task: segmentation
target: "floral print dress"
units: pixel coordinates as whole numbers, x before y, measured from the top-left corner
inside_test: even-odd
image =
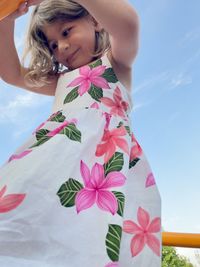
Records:
[[[155,179],[144,153],[137,141],[131,129],[129,115],[131,108],[131,102],[129,94],[123,85],[119,82],[106,53],[102,57],[86,65],[60,75],[56,90],[52,113],[10,157],[0,169],[0,267],[8,267],[127,267],[161,267],[161,202]]]

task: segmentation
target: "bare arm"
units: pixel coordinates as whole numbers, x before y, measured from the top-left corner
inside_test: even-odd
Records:
[[[25,74],[29,71],[28,68],[23,68],[21,65],[16,49],[14,41],[14,35],[15,19],[11,16],[10,16],[0,21],[0,75],[1,79],[7,83],[39,94],[50,95],[55,95],[55,92],[58,76],[51,78],[52,81],[51,84],[38,88],[36,87],[30,87],[25,84],[24,79]]]
[[[112,54],[115,60],[115,61],[128,68],[131,68],[132,63],[136,55],[138,50],[139,28],[139,18],[137,13],[135,9],[129,4],[127,0],[74,0],[78,3],[88,10],[88,11],[100,24],[109,34],[110,36]]]

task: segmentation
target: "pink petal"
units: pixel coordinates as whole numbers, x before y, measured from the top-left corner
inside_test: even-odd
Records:
[[[82,176],[84,183],[85,187],[89,187],[91,188],[92,186],[90,180],[90,171],[87,165],[81,160],[80,167],[81,176]]]
[[[108,148],[105,155],[104,159],[104,163],[107,163],[114,154],[116,150],[116,147],[112,140],[109,142],[107,142],[107,146]]]
[[[106,66],[101,65],[99,66],[98,66],[92,69],[90,75],[92,77],[100,76],[101,75],[105,72]]]
[[[131,161],[137,157],[138,157],[142,154],[142,150],[141,147],[137,144],[135,144],[135,145],[131,147],[130,159]]]
[[[113,107],[114,106],[115,108],[115,104],[113,100],[107,97],[102,97],[100,100],[102,103],[109,107]]]
[[[121,105],[126,112],[129,107],[129,104],[127,102],[123,101],[122,100]]]
[[[132,238],[131,243],[131,252],[133,257],[139,254],[143,249],[145,245],[145,236],[142,234],[137,234]]]
[[[116,87],[115,91],[114,92],[113,97],[116,103],[119,104],[120,104],[120,103],[122,99],[121,91],[120,91],[119,87]]]
[[[112,136],[123,136],[127,134],[127,132],[124,126],[122,126],[120,127],[115,129],[111,131]]]
[[[160,231],[161,227],[161,219],[158,217],[157,217],[153,219],[150,224],[148,228],[148,233],[155,233]]]
[[[84,78],[89,76],[91,72],[91,71],[90,67],[88,65],[84,65],[86,66],[82,66],[79,70],[79,72],[83,77],[84,75]]]
[[[115,171],[111,172],[106,176],[106,180],[105,178],[104,181],[101,187],[101,189],[107,189],[109,188],[121,186],[125,184],[126,178],[122,173]]]
[[[130,220],[127,220],[123,222],[123,231],[130,234],[136,234],[143,233],[143,229],[141,229],[141,227],[137,225],[137,224]]]
[[[85,81],[85,77],[81,76],[79,76],[79,77],[74,79],[72,82],[67,85],[67,87],[73,87],[81,84]]]
[[[105,178],[104,174],[104,170],[103,166],[97,163],[96,162],[92,169],[91,174],[91,182],[93,186],[96,190],[97,187],[98,189],[100,185],[101,185]]]
[[[95,155],[98,157],[99,157],[105,154],[108,149],[107,143],[103,143],[105,144],[101,144],[97,145],[97,147]]]
[[[149,187],[153,185],[155,185],[155,181],[154,177],[152,173],[150,173],[147,178],[146,181],[145,187]]]
[[[91,81],[89,80],[85,80],[79,87],[78,92],[80,96],[81,96],[87,92],[90,88],[91,84]]]
[[[105,142],[109,141],[109,139],[113,136],[109,133],[111,132],[106,128],[108,126],[106,125],[104,130],[104,134],[102,140],[103,141],[107,141]],[[106,117],[106,124],[109,123],[110,123],[110,119]]]
[[[111,107],[110,113],[113,114],[121,116],[119,117],[124,117],[125,115],[125,113],[123,109],[118,107],[113,107],[112,109]]]
[[[114,141],[117,146],[122,149],[125,153],[129,154],[129,148],[127,143],[126,140],[125,140],[121,138],[114,138]]]
[[[111,192],[104,190],[98,190],[98,193],[96,202],[99,208],[103,210],[111,212],[113,215],[117,212],[118,208],[118,203],[116,198],[114,194]]]
[[[160,254],[160,242],[158,238],[157,238],[152,234],[147,234],[147,240],[146,242],[147,244],[157,256],[160,256],[161,252]]]
[[[91,108],[99,109],[99,107],[98,103],[94,102],[90,107]]]
[[[0,199],[0,213],[2,213],[10,211],[14,209],[21,204],[21,203],[24,199],[26,195],[24,194],[10,194]]]
[[[75,199],[75,203],[77,212],[78,213],[83,210],[86,209],[90,208],[95,202],[96,198],[96,190],[81,189],[77,194]]]
[[[147,211],[146,211],[140,207],[138,208],[137,217],[138,221],[141,226],[145,231],[148,225],[149,225],[150,217]]]
[[[104,89],[110,89],[110,87],[106,79],[105,79],[101,77],[95,77],[93,78],[94,77],[90,78],[91,82],[96,86]]]

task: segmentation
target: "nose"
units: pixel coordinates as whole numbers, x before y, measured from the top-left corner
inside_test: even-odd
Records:
[[[68,44],[67,40],[60,40],[58,43],[58,48],[59,52],[63,53],[63,52],[67,51],[69,47],[69,42]]]

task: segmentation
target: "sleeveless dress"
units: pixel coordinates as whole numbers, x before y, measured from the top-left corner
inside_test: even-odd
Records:
[[[0,169],[0,267],[127,267],[160,267],[162,247],[161,236],[161,198],[150,166],[141,147],[138,143],[131,129],[129,115],[132,106],[128,91],[117,78],[106,53],[101,58],[81,67],[60,75],[57,86],[51,115],[33,131],[32,135],[13,153]]]

